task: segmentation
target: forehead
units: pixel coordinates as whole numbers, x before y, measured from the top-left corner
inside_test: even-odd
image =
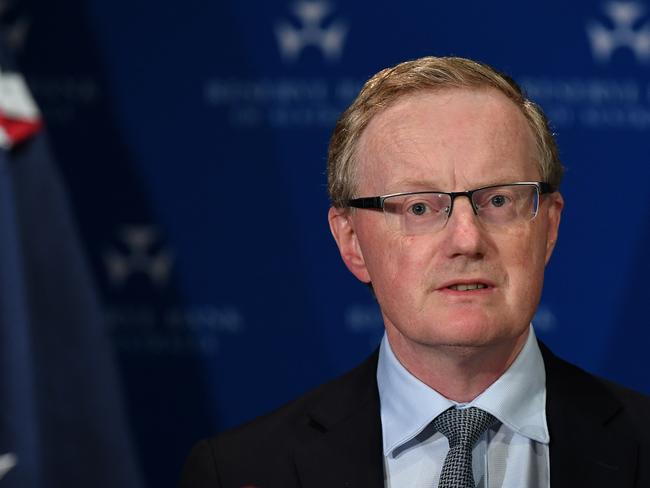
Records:
[[[526,118],[515,104],[496,89],[462,89],[452,88],[435,91],[427,91],[406,95],[372,118],[360,139],[357,154],[359,192],[377,194],[423,188],[451,191],[471,188],[487,184],[520,180],[539,180],[538,159],[534,136]]]

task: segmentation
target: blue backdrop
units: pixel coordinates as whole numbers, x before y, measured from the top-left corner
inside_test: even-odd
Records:
[[[644,292],[650,271],[650,159],[650,1],[486,2],[359,1],[225,1],[69,0],[65,2],[9,2],[0,14],[3,34],[40,107],[102,301],[123,389],[122,394],[138,464],[149,487],[174,487],[186,452],[196,440],[276,407],[314,385],[353,366],[375,348],[382,333],[381,319],[371,295],[344,268],[328,230],[325,164],[328,138],[338,114],[349,104],[365,79],[385,66],[424,55],[459,55],[481,60],[511,74],[546,111],[555,127],[567,173],[562,189],[566,202],[558,246],[547,273],[544,295],[535,321],[539,336],[560,355],[594,372],[650,394],[648,298]]]

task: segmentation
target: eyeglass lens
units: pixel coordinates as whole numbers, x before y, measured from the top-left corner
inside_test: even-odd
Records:
[[[453,196],[447,193],[427,192],[409,194],[386,197],[383,208],[389,225],[409,235],[429,232],[441,229],[453,213],[453,206],[455,198],[462,198],[466,196],[462,194]],[[503,185],[480,189],[470,192],[473,208],[480,221],[489,226],[507,226],[532,220],[536,215],[538,207],[539,197],[537,185]]]

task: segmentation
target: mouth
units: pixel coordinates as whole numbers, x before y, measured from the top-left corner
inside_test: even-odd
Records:
[[[486,293],[494,289],[497,286],[492,282],[482,278],[470,278],[468,279],[456,279],[441,283],[437,290],[443,292],[449,292],[462,294],[465,293],[469,294],[476,293]]]
[[[466,291],[470,291],[488,288],[488,285],[483,283],[470,283],[466,284],[455,284],[445,287],[447,289],[464,292]]]

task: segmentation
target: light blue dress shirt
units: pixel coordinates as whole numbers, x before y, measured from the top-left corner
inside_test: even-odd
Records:
[[[493,414],[499,421],[482,436],[473,450],[473,466],[474,478],[479,488],[550,488],[549,439],[545,410],[546,402],[545,373],[544,364],[532,326],[528,338],[520,353],[507,371],[469,404],[459,404],[446,398],[411,375],[395,357],[385,335],[380,346],[377,376],[380,398],[386,488],[420,487],[436,488],[444,460],[449,448],[447,438],[432,429],[430,424],[441,412],[454,405],[463,408],[474,406]]]

